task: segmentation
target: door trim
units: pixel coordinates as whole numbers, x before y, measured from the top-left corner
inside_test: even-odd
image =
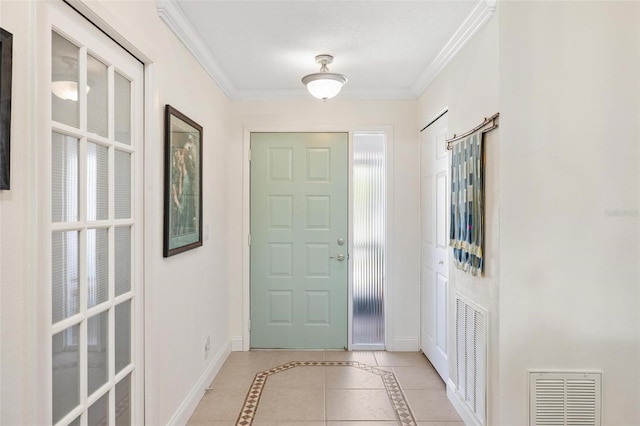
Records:
[[[62,0],[66,3],[83,17],[117,43],[143,64],[143,91],[142,124],[143,140],[141,152],[143,159],[142,173],[143,187],[148,173],[155,168],[154,160],[145,154],[146,142],[160,140],[161,132],[157,130],[156,124],[163,120],[162,112],[156,107],[158,94],[156,68],[153,58],[157,56],[155,47],[149,42],[135,34],[123,33],[125,27],[112,12],[100,3],[83,0]],[[157,254],[145,249],[151,237],[145,225],[149,214],[146,207],[149,198],[144,194],[142,202],[142,263],[143,331],[143,335],[139,343],[143,348],[141,353],[143,358],[143,415],[145,424],[158,424],[159,402],[157,380],[153,372],[158,370],[154,355],[161,350],[157,341],[152,337],[156,335],[153,314],[157,305],[157,294],[154,286],[146,286],[146,277],[150,275],[150,259],[154,259]]]
[[[135,122],[132,137],[139,140],[134,152],[136,156],[132,184],[138,192],[144,193],[145,171],[145,142],[153,128],[149,126],[151,83],[147,78],[150,61],[136,49],[127,48],[132,43],[121,44],[112,35],[118,32],[103,20],[96,21],[90,18],[97,16],[93,11],[94,4],[89,5],[87,0],[73,0],[73,5],[66,1],[55,1],[33,9],[37,12],[34,22],[40,22],[49,35],[42,40],[37,37],[38,42],[34,50],[40,52],[48,71],[39,66],[29,78],[40,83],[37,90],[31,91],[27,104],[33,103],[35,127],[33,132],[39,136],[35,141],[50,141],[53,124],[51,102],[35,102],[50,97],[51,31],[55,30],[65,36],[72,32],[71,40],[79,34],[96,31],[96,38],[107,38],[118,50],[136,60],[143,70],[135,88],[135,101],[141,100],[141,106],[135,108]],[[50,294],[44,295],[39,293],[33,296],[37,304],[37,331],[33,346],[37,348],[35,358],[45,361],[38,364],[38,387],[42,392],[38,391],[31,399],[41,400],[43,409],[33,415],[32,419],[42,419],[34,423],[49,423],[52,409],[51,392],[51,303]],[[133,261],[143,265],[131,267],[137,289],[132,308],[137,322],[131,333],[144,333],[146,320],[145,252],[145,205],[144,198],[132,201],[135,241],[132,251]],[[50,280],[50,266],[46,266],[50,261],[49,244],[43,244],[43,235],[47,235],[45,242],[49,240],[52,228],[50,217],[50,195],[48,191],[33,191],[33,200],[38,200],[40,205],[45,207],[45,214],[40,213],[42,208],[30,211],[38,230],[31,237],[31,243],[36,245],[34,258],[40,260],[31,273],[44,283]],[[131,350],[135,352],[136,384],[131,397],[139,408],[132,413],[132,423],[140,423],[145,421],[147,390],[146,339],[134,339]],[[35,158],[41,172],[35,180],[37,187],[46,188],[50,186],[50,148],[43,149],[37,148]],[[49,342],[42,346],[41,341]]]
[[[393,270],[394,260],[393,256],[395,243],[393,238],[394,220],[393,212],[394,198],[393,126],[369,126],[365,128],[353,127],[349,128],[334,126],[310,126],[302,128],[295,126],[274,126],[264,125],[256,126],[244,125],[243,130],[243,139],[242,158],[243,170],[242,225],[242,336],[231,336],[232,351],[248,351],[250,346],[250,248],[248,244],[250,229],[250,169],[249,154],[251,133],[258,132],[273,132],[277,133],[300,132],[304,133],[319,132],[348,132],[348,163],[349,167],[348,180],[348,210],[349,252],[352,252],[352,213],[351,202],[353,197],[352,190],[352,139],[354,133],[361,133],[382,132],[386,133],[386,158],[387,170],[386,183],[387,197],[386,201],[387,221],[386,237],[387,243],[387,249],[385,293],[384,301],[385,305],[385,333],[386,349],[392,351],[394,339],[393,326]],[[348,349],[351,350],[352,300],[352,266],[349,262],[348,277]]]
[[[143,189],[148,171],[155,168],[154,161],[145,154],[146,142],[158,140],[160,136],[155,124],[163,119],[162,112],[156,108],[158,93],[155,63],[153,59],[158,56],[156,47],[149,41],[124,25],[121,20],[102,4],[88,0],[58,0],[51,3],[43,15],[38,15],[37,19],[46,24],[45,28],[51,28],[52,19],[51,10],[57,8],[67,9],[76,13],[81,19],[85,19],[140,62],[143,66],[142,95],[143,100],[141,121],[142,141],[138,154],[143,157],[141,169],[137,171],[136,179],[142,179],[141,185]],[[153,371],[157,370],[153,355],[159,351],[159,344],[153,339],[155,335],[152,315],[153,307],[157,306],[154,286],[145,286],[150,266],[149,259],[155,258],[155,254],[145,249],[149,236],[145,224],[148,213],[146,206],[148,197],[144,196],[141,202],[140,240],[141,260],[143,264],[140,278],[142,290],[142,322],[143,336],[135,343],[140,346],[139,353],[141,357],[143,386],[141,390],[144,423],[156,424],[159,411],[159,404]],[[33,104],[38,106],[36,115],[50,116],[49,106],[46,102],[38,104],[36,100],[49,95],[47,78],[51,78],[47,75],[35,78],[47,84],[41,84],[36,97],[35,91]],[[36,132],[44,137],[50,135],[50,125],[38,125]],[[47,58],[51,51],[50,46],[37,46],[37,50],[42,50],[41,57]],[[42,257],[42,245],[38,249],[38,254]],[[44,403],[49,399],[43,394]],[[49,373],[43,369],[45,376],[40,377],[46,377]],[[40,221],[39,226],[46,226],[46,219],[44,225]],[[33,140],[47,140],[42,137]],[[51,350],[50,345],[44,349]],[[47,181],[41,185],[49,185]]]

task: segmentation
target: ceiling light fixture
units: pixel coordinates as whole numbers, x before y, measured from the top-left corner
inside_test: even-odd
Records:
[[[347,81],[347,77],[341,74],[333,73],[329,73],[327,65],[332,63],[333,59],[333,56],[326,54],[315,56],[315,62],[321,65],[320,72],[307,75],[302,78],[302,82],[313,96],[319,99],[326,100],[336,96],[340,91],[342,87]]]

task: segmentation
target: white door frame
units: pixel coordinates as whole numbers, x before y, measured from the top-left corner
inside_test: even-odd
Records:
[[[386,134],[386,185],[387,197],[386,201],[387,221],[386,239],[387,243],[386,275],[384,295],[385,313],[385,338],[387,350],[393,350],[392,344],[394,340],[392,303],[393,293],[393,255],[394,251],[393,228],[394,224],[393,211],[394,200],[393,185],[393,126],[369,126],[364,129],[358,128],[348,128],[336,126],[277,126],[262,125],[258,126],[243,126],[243,147],[242,152],[243,174],[242,233],[243,237],[242,272],[242,310],[243,314],[242,342],[232,340],[232,351],[248,351],[250,346],[250,248],[248,244],[250,229],[250,164],[249,160],[250,140],[251,133],[258,132],[274,132],[278,133],[297,132],[347,132],[349,136],[348,141],[348,149],[349,181],[348,188],[349,206],[348,210],[349,244],[349,253],[352,253],[352,224],[353,220],[351,204],[353,199],[352,188],[352,160],[353,156],[352,143],[354,133],[365,133],[378,132]],[[351,350],[352,330],[352,262],[348,263],[348,349]]]
[[[135,179],[142,179],[143,185],[148,171],[154,168],[145,154],[145,146],[147,141],[157,140],[163,136],[155,124],[163,120],[162,112],[155,107],[158,97],[156,73],[153,58],[158,56],[152,42],[132,31],[126,32],[126,28],[116,16],[102,4],[89,0],[64,0],[71,6],[88,21],[126,50],[143,64],[143,89],[142,134],[143,142],[138,154],[144,156],[142,170],[138,170]],[[152,314],[156,299],[153,286],[145,286],[145,278],[148,274],[149,260],[156,254],[144,249],[149,238],[145,224],[148,213],[146,209],[147,196],[143,193],[142,204],[141,239],[138,243],[142,246],[142,287],[144,332],[143,339],[136,339],[143,348],[139,353],[144,357],[143,365],[144,385],[144,424],[158,424],[156,417],[159,410],[159,401],[153,374],[147,374],[155,370],[152,354],[157,353],[160,348],[150,337],[154,335]],[[49,335],[50,303],[46,298],[34,293],[32,300],[37,300],[37,322],[47,326],[38,326],[34,343],[37,353],[34,357],[47,360],[52,345],[37,345],[36,342]],[[51,366],[46,363],[37,363],[43,367],[38,369],[38,389],[43,390],[32,396],[35,405],[44,408],[36,412],[33,418],[36,423],[48,423],[48,416],[51,411],[51,403],[47,384]],[[31,92],[27,102],[31,105],[36,117],[51,117],[49,103],[38,102],[39,99],[49,99],[49,69],[43,73],[37,72],[32,78],[40,84],[34,85],[38,89]],[[37,208],[37,203],[33,200],[30,213],[34,223],[38,222],[38,232],[31,235],[31,243],[35,258],[45,257],[46,245],[37,243],[38,235],[49,226],[49,218],[39,214]],[[45,7],[43,13],[36,13],[35,22],[38,28],[51,28],[52,21],[48,7],[63,7],[72,9],[61,0],[57,0]],[[50,122],[37,118],[33,140],[47,140],[51,133]],[[50,59],[51,47],[38,41],[34,47],[38,57]],[[30,279],[46,283],[49,276],[44,269],[35,265],[37,270]],[[48,168],[48,160],[33,149],[41,170],[43,165]],[[50,184],[44,173],[36,179],[38,187],[46,187]],[[35,177],[35,169],[29,172]],[[49,314],[41,315],[42,311]]]
[[[162,130],[158,128],[157,123],[163,122],[163,110],[157,108],[158,102],[158,93],[156,73],[156,67],[153,58],[158,56],[157,49],[152,42],[134,32],[124,33],[125,26],[120,24],[120,19],[98,2],[90,0],[65,0],[102,31],[118,43],[144,64],[144,81],[143,132],[144,146],[149,141],[155,141],[163,139]],[[154,286],[145,285],[147,276],[153,276],[150,268],[157,253],[144,249],[143,258],[144,334],[143,338],[144,352],[144,424],[159,424],[157,416],[160,412],[160,400],[158,393],[157,374],[152,374],[158,370],[155,354],[162,350],[161,343],[153,339],[157,332],[154,319],[157,303],[157,294]],[[148,235],[148,229],[144,226],[150,213],[146,208],[147,202],[151,205],[157,205],[155,198],[160,197],[146,191],[143,195],[143,237],[142,244],[147,245],[154,240],[153,236]],[[144,165],[143,175],[145,180],[149,173],[157,168],[154,160],[145,155],[143,145]]]
[[[133,318],[132,341],[132,363],[136,366],[131,396],[134,406],[131,421],[135,423],[144,422],[144,382],[145,374],[144,351],[144,342],[134,336],[144,333],[144,209],[143,198],[132,195],[131,204],[135,237],[132,249],[132,266],[134,299],[132,301]],[[49,47],[44,63],[51,64],[51,33],[53,29],[64,36],[71,34],[70,40],[77,37],[81,43],[90,42],[88,48],[106,54],[114,47],[119,53],[111,56],[111,60],[116,60],[119,55],[130,56],[127,52],[111,40],[106,39],[102,32],[83,17],[61,2],[47,4],[46,13],[46,32],[42,42]],[[37,239],[40,243],[39,259],[41,282],[50,282],[45,276],[51,277],[49,250],[52,230],[57,228],[50,223],[51,195],[50,190],[44,190],[51,175],[51,147],[41,147],[42,156],[37,157],[40,163],[42,190],[38,191],[41,207],[39,217],[39,227]],[[134,155],[132,185],[139,194],[144,191],[144,72],[144,64],[142,68],[142,73],[133,88],[135,92],[132,102],[140,102],[133,111],[134,134],[132,136],[132,144]],[[45,390],[45,417],[51,414],[52,375],[48,373],[48,378],[40,388]],[[41,99],[50,99],[49,87],[50,75],[42,69],[38,79],[43,82],[42,86]],[[50,293],[46,292],[39,297],[42,311],[47,315],[50,324],[51,302]],[[38,346],[43,355],[51,348],[51,327],[45,339],[38,339]],[[47,102],[42,117],[52,117],[51,103]],[[51,371],[52,361],[50,351],[44,359],[47,370]],[[87,134],[85,130],[68,128],[69,133],[75,135]],[[50,120],[50,128],[64,129],[65,125],[56,125]],[[53,326],[53,330],[66,325],[64,320]],[[80,104],[80,126],[82,122],[82,104]],[[125,62],[130,62],[135,57],[127,57]],[[80,371],[80,381],[86,379]],[[71,415],[79,409],[77,408],[66,415]],[[44,417],[47,424],[51,418]],[[80,262],[80,272],[84,268]],[[84,183],[79,182],[80,189]],[[48,137],[39,140],[47,141]],[[111,47],[104,48],[109,43]],[[119,66],[126,65],[120,62]],[[113,195],[110,194],[111,203]]]

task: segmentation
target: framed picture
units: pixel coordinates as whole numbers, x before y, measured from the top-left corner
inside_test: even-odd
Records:
[[[12,68],[12,34],[0,28],[0,190],[6,190],[10,189],[10,162],[11,108]]]
[[[164,241],[163,256],[168,257],[198,247],[202,245],[202,127],[169,105],[165,106],[165,174],[164,197]]]

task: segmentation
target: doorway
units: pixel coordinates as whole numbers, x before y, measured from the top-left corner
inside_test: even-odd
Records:
[[[446,147],[447,115],[443,113],[425,129],[420,134],[421,168],[421,332],[420,347],[445,382],[448,380],[448,322],[449,310],[448,253],[449,195],[450,188],[449,175],[449,157]]]
[[[64,4],[51,5],[51,93],[50,141],[43,149],[50,159],[43,173],[50,177],[49,208],[42,213],[48,225],[43,239],[47,248],[44,264],[50,280],[46,294],[51,311],[48,326],[49,403],[51,408],[48,423],[59,425],[115,423],[121,425],[144,423],[143,390],[144,372],[142,339],[134,337],[143,335],[142,248],[143,129],[142,116],[143,94],[143,65],[87,21]]]
[[[348,298],[347,315],[348,343],[341,347],[357,350],[384,350],[389,339],[393,340],[388,323],[387,307],[392,295],[391,284],[387,282],[390,253],[388,249],[389,233],[387,222],[392,215],[393,197],[392,171],[393,161],[393,128],[382,127],[376,130],[344,132],[338,132],[348,136],[348,207],[348,238],[344,242],[345,251],[336,251],[337,255],[344,254],[348,270]],[[252,150],[252,136],[256,134],[291,134],[278,128],[271,131],[253,131],[245,129],[244,145],[248,160],[244,175],[245,184],[243,226],[247,240],[243,254],[244,273],[243,286],[244,333],[241,345],[238,339],[232,338],[232,350],[248,350],[255,346],[252,337],[257,323],[252,311],[254,299],[252,295],[252,254],[256,240],[250,231],[254,208],[251,170],[258,154]],[[359,209],[361,213],[375,207],[377,211],[368,215],[367,221],[353,214]],[[353,241],[358,238],[363,239],[359,261]],[[359,284],[353,277],[359,274],[353,269],[359,262],[361,271]],[[353,205],[356,197],[364,197],[364,203]],[[354,295],[354,288],[368,282],[369,284],[356,291],[360,295]],[[377,249],[373,258],[368,256],[373,246]],[[353,237],[359,226],[360,237]],[[357,185],[361,185],[360,194],[356,194]],[[275,347],[272,343],[265,347]],[[319,133],[328,131],[322,128]],[[357,325],[359,330],[353,331]]]

